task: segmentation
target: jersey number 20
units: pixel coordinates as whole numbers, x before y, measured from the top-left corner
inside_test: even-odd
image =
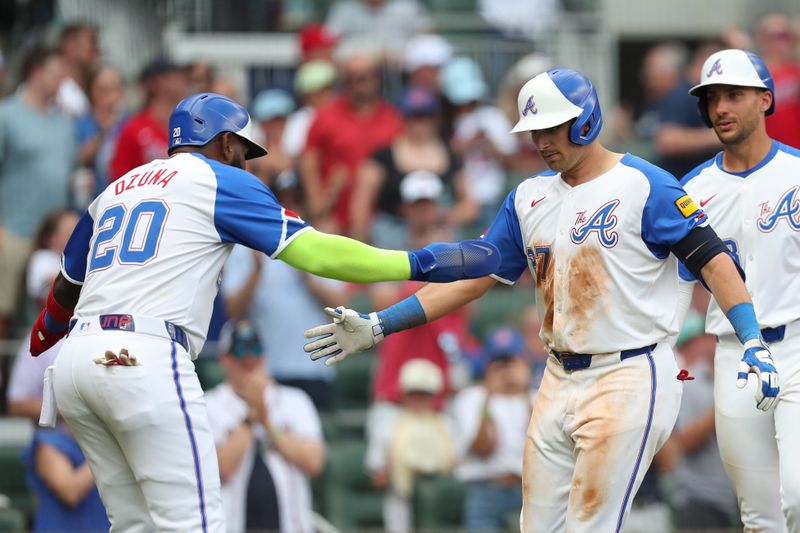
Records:
[[[162,200],[144,200],[129,211],[124,205],[118,204],[107,208],[99,218],[97,231],[90,255],[89,272],[106,269],[112,265],[116,257],[119,263],[125,265],[144,265],[157,255],[159,244],[169,209]],[[123,234],[121,243],[117,245],[117,238],[121,230]]]

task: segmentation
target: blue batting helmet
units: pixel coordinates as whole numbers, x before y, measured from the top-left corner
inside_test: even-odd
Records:
[[[708,114],[707,103],[705,97],[705,88],[711,85],[726,85],[752,87],[768,90],[772,95],[773,100],[765,114],[769,115],[774,112],[775,104],[775,92],[773,79],[765,63],[759,56],[752,52],[736,49],[727,49],[712,54],[703,64],[700,83],[691,88],[689,93],[699,98],[698,105],[702,118],[708,127],[712,126],[711,120]]]
[[[602,115],[596,91],[588,78],[576,70],[564,68],[555,68],[540,74],[528,81],[519,92],[518,105],[520,118],[512,133],[550,128],[575,119],[569,131],[569,138],[573,143],[581,145],[589,144],[597,138],[602,127]],[[583,132],[587,125],[589,130]]]
[[[243,140],[248,146],[246,160],[267,155],[267,150],[252,139],[252,128],[250,115],[244,106],[222,95],[213,93],[198,93],[184,99],[174,109],[170,117],[169,126],[170,138],[168,151],[170,155],[174,149],[183,146],[204,146],[220,133],[227,132],[233,133]]]

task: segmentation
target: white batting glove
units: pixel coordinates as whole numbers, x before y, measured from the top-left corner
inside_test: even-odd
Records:
[[[778,373],[768,347],[761,339],[753,339],[744,344],[745,350],[739,366],[737,380],[737,387],[741,389],[746,386],[749,374],[755,374],[759,379],[755,396],[758,410],[768,411],[774,404],[780,391]]]
[[[334,309],[327,307],[323,311],[334,319],[332,323],[315,327],[305,331],[303,336],[307,339],[316,339],[304,345],[304,350],[309,353],[312,360],[317,360],[326,356],[325,364],[329,366],[340,362],[350,354],[370,349],[384,338],[383,329],[375,312],[366,315],[341,306]]]

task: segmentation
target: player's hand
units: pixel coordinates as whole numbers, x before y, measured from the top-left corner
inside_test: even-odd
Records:
[[[304,338],[309,339],[317,339],[305,344],[304,350],[309,353],[312,360],[317,360],[326,356],[325,364],[329,366],[340,362],[350,354],[369,349],[379,342],[384,339],[383,328],[374,312],[368,315],[362,314],[350,309],[341,306],[335,309],[326,307],[324,312],[334,319],[332,323],[309,329],[304,332]]]
[[[47,327],[46,310],[42,310],[31,331],[30,344],[30,352],[32,356],[36,357],[53,347],[67,332],[66,324],[61,328]]]
[[[93,361],[97,364],[104,366],[136,366],[139,364],[136,357],[130,354],[126,348],[122,348],[119,352],[119,356],[110,350],[106,350],[103,358],[97,358]]]
[[[767,411],[773,406],[780,391],[778,373],[768,347],[761,339],[754,339],[744,344],[745,350],[739,366],[737,380],[737,387],[741,389],[746,386],[749,374],[755,374],[759,379],[756,395],[757,406],[760,410]]]

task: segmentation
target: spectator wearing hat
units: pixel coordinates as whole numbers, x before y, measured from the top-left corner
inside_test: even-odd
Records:
[[[341,70],[343,82],[343,92],[330,103],[319,109],[309,130],[305,149],[301,158],[301,175],[305,190],[315,192],[307,196],[308,214],[316,227],[341,233],[349,233],[351,229],[351,204],[356,182],[356,173],[362,162],[373,152],[390,144],[402,127],[400,115],[394,107],[382,98],[380,73],[375,53],[371,49],[354,46],[341,49]]]
[[[304,27],[299,34],[301,57],[303,63],[319,60],[328,62],[332,62],[334,49],[339,40],[321,23],[314,23]]]
[[[455,452],[451,422],[435,407],[435,396],[441,392],[443,387],[443,378],[440,367],[425,359],[411,359],[400,368],[400,386],[403,394],[400,404],[370,427],[369,445],[365,459],[365,464],[371,475],[373,484],[376,488],[385,489],[383,511],[385,531],[392,533],[406,533],[413,530],[413,521],[411,501],[415,476],[437,474],[451,471],[455,464]]]
[[[252,172],[268,184],[282,172],[294,172],[294,161],[284,148],[283,138],[288,118],[295,109],[295,102],[287,92],[280,89],[270,89],[258,93],[252,104],[252,118],[257,125],[262,137],[263,143],[269,152],[269,157],[259,158],[252,163]]]
[[[157,59],[144,67],[140,75],[140,84],[145,95],[145,103],[141,110],[129,118],[120,131],[110,165],[109,180],[114,181],[132,169],[156,159],[167,157],[169,117],[174,107],[189,93],[189,77],[185,69],[166,59]]]
[[[234,533],[255,530],[279,531],[285,533],[313,533],[312,502],[309,478],[322,472],[325,460],[325,448],[318,414],[308,396],[300,390],[275,383],[264,365],[264,346],[250,323],[242,320],[230,322],[223,327],[219,342],[220,360],[225,371],[225,381],[205,394],[210,425],[215,439],[222,485],[221,489],[227,532]]]
[[[352,231],[357,238],[370,240],[379,246],[402,246],[406,241],[406,218],[402,212],[403,200],[401,196],[400,185],[406,176],[417,170],[422,170],[440,177],[442,188],[437,198],[437,203],[447,207],[446,222],[451,228],[457,228],[474,220],[478,213],[478,206],[468,194],[464,183],[459,160],[438,134],[440,106],[436,94],[422,87],[412,87],[404,93],[400,103],[400,109],[404,118],[404,129],[389,146],[374,152],[359,170],[351,211]]]
[[[457,431],[457,446],[461,459],[455,475],[468,483],[464,514],[464,526],[467,531],[498,531],[504,529],[510,515],[518,514],[522,504],[521,477],[524,445],[534,396],[530,389],[530,371],[524,357],[524,347],[519,333],[505,326],[490,334],[486,350],[487,362],[483,381],[460,392],[454,400],[453,410]]]
[[[416,0],[344,0],[333,3],[325,23],[326,28],[333,34],[343,39],[356,37],[372,43],[382,56],[393,62],[402,61],[404,48],[413,35],[429,30],[433,27],[428,13],[421,3]]]
[[[438,94],[440,90],[439,75],[440,68],[452,58],[453,48],[445,38],[436,34],[420,34],[411,38],[406,45],[404,53],[404,68],[408,76],[407,82],[410,87],[421,87]]]
[[[287,122],[283,137],[283,146],[289,156],[297,161],[305,147],[309,129],[318,109],[330,103],[334,96],[334,86],[337,76],[336,68],[333,64],[325,60],[317,59],[302,64],[297,71],[294,82],[295,93],[303,105],[300,109],[291,114]]]
[[[462,57],[451,60],[443,68],[440,75],[443,93],[454,109],[453,131],[450,143],[456,154],[463,159],[466,191],[481,207],[481,215],[478,219],[478,226],[483,229],[491,223],[506,185],[506,171],[510,157],[517,151],[517,140],[510,132],[512,125],[500,109],[482,102],[487,95],[488,88],[478,65],[472,59]]]
[[[675,429],[668,443],[677,449],[679,459],[675,473],[677,485],[675,496],[678,511],[676,515],[676,527],[690,529],[708,529],[736,527],[741,528],[736,497],[731,483],[725,472],[716,442],[713,394],[715,337],[705,333],[703,315],[690,309],[676,344],[679,359],[694,379],[685,386]]]
[[[281,384],[301,389],[310,397],[318,410],[327,411],[333,408],[333,381],[336,367],[314,363],[303,350],[304,331],[327,320],[322,308],[336,306],[346,299],[346,283],[318,277],[297,270],[279,261],[272,261],[266,255],[238,245],[233,248],[224,269],[221,288],[225,309],[230,319],[248,319],[260,337],[270,342],[270,356],[263,361],[270,375]],[[303,215],[302,189],[294,172],[283,172],[267,183],[283,207]]]

